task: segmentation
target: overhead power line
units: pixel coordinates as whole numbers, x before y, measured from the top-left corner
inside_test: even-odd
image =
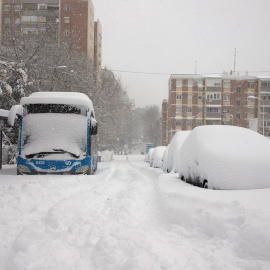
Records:
[[[165,73],[151,72],[135,71],[119,70],[110,70],[114,72],[127,73],[139,74],[154,75],[165,75],[167,76],[181,74],[185,74],[187,73]],[[270,71],[235,71],[235,73],[247,73],[245,72],[252,73],[270,73]],[[218,72],[205,72],[201,74],[203,75],[212,74],[223,74],[222,72],[216,73]],[[186,74],[188,75],[192,75],[193,74]]]
[[[131,71],[115,70],[111,70],[115,72],[128,73],[144,74],[151,75],[172,75],[172,73],[165,73],[149,72],[135,71]]]

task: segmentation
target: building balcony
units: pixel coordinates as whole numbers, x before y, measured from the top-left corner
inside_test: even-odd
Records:
[[[220,113],[212,112],[206,112],[206,118],[221,118],[221,114]]]
[[[217,86],[213,87],[208,86],[207,89],[207,91],[212,92],[221,92],[221,87],[215,87]]]
[[[270,90],[270,87],[261,87],[261,92],[268,92],[269,94]]]
[[[207,99],[206,101],[206,105],[221,105],[221,100],[215,100]]]

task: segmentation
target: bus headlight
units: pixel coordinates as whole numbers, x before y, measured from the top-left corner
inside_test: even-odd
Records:
[[[23,165],[18,165],[18,170],[20,174],[30,174],[31,172],[29,168]]]
[[[89,166],[87,165],[86,165],[79,167],[75,172],[75,174],[86,174],[89,169]]]

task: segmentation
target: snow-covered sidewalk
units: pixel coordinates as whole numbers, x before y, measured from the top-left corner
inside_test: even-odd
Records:
[[[14,176],[15,168],[5,167],[0,173],[0,269],[8,270],[23,269],[31,270],[42,269],[105,269],[231,269],[270,269],[270,189],[242,191],[223,191],[205,190],[189,185],[178,179],[177,174],[165,174],[160,170],[149,168],[149,164],[142,162],[142,156],[116,157],[114,162],[101,163],[95,176]]]

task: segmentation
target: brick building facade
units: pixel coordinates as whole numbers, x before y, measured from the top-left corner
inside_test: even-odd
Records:
[[[94,11],[94,7],[91,0],[0,0],[0,40],[2,44],[7,44],[12,41],[13,38],[32,39],[43,39],[43,44],[48,48],[54,48],[65,43],[70,43],[73,49],[79,52],[86,53],[93,62],[95,61],[95,50],[94,46],[95,42],[95,32]],[[102,54],[102,47],[100,42],[98,55]],[[99,27],[101,30],[101,25],[98,20]],[[96,61],[101,62],[101,57]]]
[[[257,121],[257,131],[270,138],[270,77],[266,76],[236,76],[223,74],[225,75],[218,75],[209,76],[199,75],[171,75],[169,80],[168,99],[167,106],[162,105],[162,115],[167,114],[167,122],[162,125],[162,144],[165,145],[169,143],[176,132],[180,130],[191,130],[197,126],[204,125],[231,125],[249,128]],[[262,114],[264,110],[264,124]],[[251,96],[256,98],[247,98]]]

